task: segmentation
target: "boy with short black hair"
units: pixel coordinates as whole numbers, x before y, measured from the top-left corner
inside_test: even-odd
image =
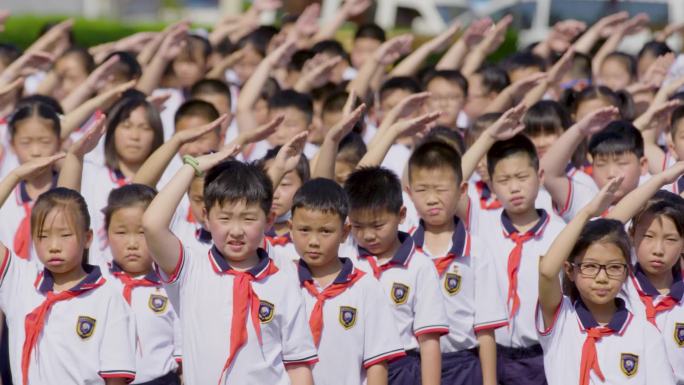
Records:
[[[146,239],[171,299],[180,314],[184,344],[184,375],[187,382],[196,384],[225,383],[313,384],[310,366],[317,361],[316,350],[306,323],[306,315],[299,289],[290,276],[279,270],[262,246],[263,233],[274,219],[270,213],[273,189],[272,180],[257,166],[224,159],[234,154],[235,147],[197,158],[186,157],[184,166],[150,204],[143,217],[143,226]],[[204,202],[207,228],[211,235],[214,245],[207,256],[195,255],[168,229],[175,208],[195,176],[205,173]],[[233,295],[215,295],[229,292]]]
[[[465,222],[456,216],[459,203],[465,196],[466,185],[462,181],[461,158],[457,151],[446,143],[433,141],[422,144],[413,152],[408,165],[409,194],[421,219],[419,225],[413,233],[413,238],[417,248],[431,259],[437,269],[440,280],[439,286],[444,298],[449,326],[449,334],[443,336],[440,343],[442,354],[442,384],[496,384],[496,343],[494,337],[494,330],[507,324],[505,306],[500,297],[500,291],[496,280],[492,280],[495,274],[491,253],[487,251],[485,244],[467,230]]]
[[[469,92],[465,110],[470,121],[474,120],[484,113],[487,109],[488,104],[492,103],[500,93],[511,84],[511,80],[505,70],[498,66],[492,65],[485,65],[468,77]]]
[[[274,146],[283,145],[291,138],[302,132],[311,131],[314,111],[312,98],[307,94],[300,93],[294,90],[283,90],[276,93],[269,101],[269,114],[271,118],[279,116],[284,116],[285,118],[280,128],[272,135],[268,139],[269,145]],[[317,150],[317,146],[306,143],[305,153],[307,157],[313,158]]]
[[[396,175],[387,169],[376,167],[362,167],[349,176],[344,186],[349,198],[351,231],[358,248],[350,253],[358,268],[375,276],[381,283],[387,298],[394,307],[394,316],[407,356],[389,365],[389,383],[393,385],[400,384],[411,384],[436,385],[440,383],[441,358],[439,337],[449,332],[442,296],[439,292],[437,274],[434,266],[428,258],[417,250],[410,234],[398,231],[399,225],[406,218],[406,209],[403,205],[401,184]]]
[[[313,368],[313,376],[316,383],[329,383],[333,377],[337,383],[378,385],[387,383],[387,362],[405,356],[391,310],[382,293],[382,288],[372,275],[355,268],[351,260],[338,257],[338,249],[349,233],[349,227],[345,222],[349,206],[344,190],[332,180],[319,178],[307,182],[296,192],[292,209],[291,234],[297,251],[301,258],[298,263],[298,275],[312,333],[319,352],[320,362]]]
[[[381,27],[373,23],[369,23],[360,25],[355,33],[353,47],[350,55],[353,68],[360,69],[368,58],[372,56],[382,43],[386,42],[386,33]]]
[[[442,113],[436,123],[438,124],[456,130],[463,134],[465,130],[459,129],[459,116],[465,104],[468,94],[468,83],[465,77],[457,70],[436,70],[428,73],[423,79],[423,87],[430,95],[427,104],[431,111],[438,111]]]

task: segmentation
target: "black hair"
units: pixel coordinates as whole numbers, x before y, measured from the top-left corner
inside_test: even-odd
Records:
[[[343,225],[349,212],[349,203],[344,189],[332,180],[324,178],[315,178],[304,183],[297,191],[294,196],[291,211],[293,217],[297,209],[303,208],[324,213],[338,215]]]
[[[58,140],[60,139],[61,127],[60,119],[58,114],[52,106],[39,100],[33,100],[31,101],[23,100],[18,103],[8,122],[8,128],[11,139],[16,135],[17,125],[22,121],[34,117],[38,117],[47,120],[51,122],[51,129]]]
[[[440,125],[437,125],[429,130],[420,143],[435,142],[435,141],[444,143],[450,146],[458,152],[461,157],[464,154],[466,150],[464,139],[460,133],[448,127]]]
[[[43,24],[40,28],[38,34],[39,37],[44,35],[45,34],[51,29],[63,21],[48,21]],[[66,30],[67,41],[68,41],[70,46],[74,44],[75,41],[73,29],[70,28]]]
[[[664,190],[660,190],[651,197],[638,213],[634,216],[630,226],[630,233],[634,237],[636,228],[642,221],[648,218],[655,218],[661,216],[665,216],[672,220],[679,235],[684,238],[684,198],[677,194]]]
[[[598,99],[602,100],[610,105],[618,108],[623,119],[632,120],[634,113],[634,104],[631,95],[625,91],[614,91],[608,87],[604,86],[598,86],[594,85],[585,88],[579,92],[571,89],[566,89],[561,97],[560,102],[568,108],[571,113],[576,114],[582,102]]]
[[[400,90],[408,92],[412,94],[421,92],[422,90],[419,84],[416,79],[412,77],[402,76],[398,76],[396,77],[392,77],[388,79],[382,84],[378,93],[380,100],[382,100],[386,93],[397,90]]]
[[[298,92],[292,89],[282,90],[275,93],[269,100],[269,109],[282,109],[291,107],[305,114],[307,120],[307,124],[310,124],[313,118],[313,102],[310,95]]]
[[[409,170],[408,175],[409,181],[411,181],[413,172],[417,169],[426,169],[433,170],[443,168],[451,169],[456,177],[457,185],[463,181],[463,177],[461,165],[461,156],[453,147],[446,143],[438,141],[433,141],[424,143],[417,147],[409,158],[408,164]]]
[[[327,54],[333,56],[338,56],[345,60],[348,64],[350,61],[350,57],[348,52],[344,48],[341,43],[336,40],[323,40],[315,44],[310,50],[315,54]]]
[[[46,105],[53,109],[56,113],[60,115],[64,115],[63,109],[59,102],[54,98],[50,96],[39,94],[34,94],[22,98],[18,100],[15,108],[19,109],[18,108],[25,104],[30,104],[41,103]]]
[[[270,26],[261,26],[255,30],[247,35],[238,40],[237,45],[238,49],[242,49],[248,45],[251,45],[262,57],[266,56],[269,43],[271,40],[279,31],[277,28]]]
[[[159,112],[155,106],[146,100],[145,95],[136,91],[131,93],[126,94],[114,104],[107,115],[106,132],[104,142],[105,163],[110,169],[114,170],[118,168],[119,157],[116,151],[115,132],[118,126],[130,117],[131,113],[140,106],[145,110],[145,117],[150,127],[154,133],[152,144],[148,156],[158,149],[164,142],[164,136],[163,127]]]
[[[0,63],[5,67],[9,66],[12,62],[19,58],[22,54],[22,50],[14,44],[8,43],[0,43]]]
[[[152,201],[157,193],[155,189],[146,185],[140,184],[130,184],[112,190],[109,194],[106,207],[102,209],[105,221],[105,230],[108,230],[110,225],[113,214],[118,210],[131,207],[141,206],[145,209]]]
[[[314,52],[308,49],[302,49],[295,51],[287,65],[287,71],[294,71],[301,72],[306,62],[315,56]]]
[[[273,77],[269,77],[264,84],[260,91],[260,98],[266,101],[270,100],[271,98],[281,91],[279,83]]]
[[[500,112],[489,112],[491,113],[486,113],[476,118],[471,124],[470,128],[466,131],[464,139],[467,147],[472,146],[479,137],[486,129],[500,118],[504,114]]]
[[[208,123],[213,121],[219,118],[219,113],[211,103],[202,100],[194,99],[189,99],[182,104],[175,113],[174,120],[174,124],[177,124],[182,118],[190,116],[197,117],[201,117],[206,119]]]
[[[213,50],[210,41],[205,37],[201,35],[193,33],[189,33],[188,36],[188,45],[187,49],[189,50],[193,49],[196,43],[198,43],[201,49],[202,55],[205,60],[210,56]]]
[[[386,35],[385,30],[378,25],[374,23],[367,23],[359,26],[356,31],[354,38],[354,40],[361,38],[367,38],[379,41],[380,42],[386,42]]]
[[[560,134],[572,125],[572,120],[566,108],[556,101],[542,100],[532,105],[526,112],[523,119],[525,134],[531,137],[542,135],[555,134]]]
[[[494,65],[484,65],[475,72],[482,77],[481,84],[486,93],[494,92],[498,93],[500,92],[511,84],[510,78],[505,70],[498,66]]]
[[[653,41],[649,41],[644,44],[637,54],[637,58],[641,59],[644,55],[649,54],[655,57],[659,57],[668,53],[672,53],[673,51],[665,42]]]
[[[451,83],[455,83],[462,91],[465,97],[468,93],[468,83],[467,79],[463,76],[461,72],[457,70],[431,70],[433,71],[428,71],[422,79],[423,89],[427,89],[428,84],[435,79],[443,79]]]
[[[300,158],[294,170],[302,182],[303,183],[307,182],[311,178],[310,167],[308,160],[304,154],[301,154]],[[264,157],[257,162],[261,167],[265,169],[265,163],[270,160],[275,159],[282,146],[277,146],[269,150],[268,150]]]
[[[518,134],[508,140],[496,142],[487,153],[486,157],[487,161],[487,170],[490,176],[494,175],[495,166],[501,161],[510,157],[521,154],[526,155],[535,171],[539,171],[539,160],[534,145],[528,137],[522,134]]]
[[[215,206],[243,201],[247,204],[258,204],[261,210],[268,216],[271,208],[274,188],[270,179],[261,167],[252,163],[244,163],[233,159],[229,159],[215,166],[207,172],[204,182],[204,203],[208,212]]]
[[[570,74],[573,78],[586,79],[591,80],[593,75],[591,66],[592,58],[588,55],[580,52],[576,52],[573,54],[572,65],[570,72]]]
[[[582,256],[590,246],[596,243],[608,243],[617,246],[625,260],[626,264],[630,266],[631,247],[627,233],[625,231],[623,223],[617,220],[600,218],[588,222],[583,228],[570,253],[567,261],[571,264],[578,262],[578,258]],[[573,302],[581,297],[574,282],[570,280],[567,274],[564,274],[563,283],[563,292],[570,297]]]
[[[631,79],[635,79],[637,76],[637,63],[635,59],[632,55],[619,51],[615,51],[607,55],[603,61],[603,63],[610,59],[616,60],[622,64],[625,68],[630,76]]]
[[[330,112],[342,112],[348,97],[348,93],[343,90],[339,90],[328,95],[324,101],[321,109],[323,113]]]
[[[106,56],[104,60],[100,64],[104,63],[112,57],[118,56],[118,61],[113,67],[113,72],[119,74],[127,80],[138,79],[142,74],[142,69],[140,65],[135,56],[128,52],[124,51],[115,51]]]
[[[363,157],[367,153],[367,148],[362,136],[359,133],[352,131],[341,140],[338,149],[337,156],[337,160],[354,164],[354,165],[358,164]]]
[[[383,211],[395,214],[399,214],[403,205],[403,201],[401,183],[398,177],[390,170],[380,167],[362,167],[350,174],[344,184],[344,189],[348,195],[350,206],[350,210],[360,210]]]
[[[95,68],[95,63],[93,57],[87,49],[82,47],[76,46],[72,46],[63,53],[60,57],[60,59],[72,55],[78,58],[78,59],[86,73],[92,72]]]
[[[684,106],[678,106],[672,113],[670,123],[671,123],[670,130],[670,134],[673,138],[676,136],[678,129],[678,124],[684,117]]]
[[[541,72],[545,71],[547,63],[545,59],[540,56],[533,53],[529,51],[520,51],[522,52],[517,52],[510,56],[503,62],[503,66],[510,76],[511,73],[516,70],[521,69],[532,67],[537,67]]]
[[[232,101],[230,89],[224,81],[217,79],[203,78],[191,86],[190,93],[191,97],[196,97],[200,94],[219,94],[226,97],[229,105],[231,105]]]
[[[588,150],[594,160],[601,155],[609,155],[627,153],[632,153],[639,159],[644,156],[644,143],[643,138],[640,132],[631,122],[623,120],[618,120],[608,124],[604,130],[593,135],[589,142]]]

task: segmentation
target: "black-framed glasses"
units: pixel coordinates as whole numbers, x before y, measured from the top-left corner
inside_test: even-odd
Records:
[[[601,270],[604,270],[609,278],[623,278],[627,271],[628,265],[624,263],[618,263],[600,264],[592,262],[585,262],[583,263],[572,263],[572,266],[578,269],[579,273],[580,274],[586,277],[593,278],[597,277]]]

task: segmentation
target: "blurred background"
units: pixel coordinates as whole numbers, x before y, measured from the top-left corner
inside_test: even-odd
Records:
[[[455,19],[466,23],[475,18],[487,16],[497,19],[506,14],[514,15],[514,32],[511,37],[514,46],[522,46],[540,40],[557,21],[565,19],[575,19],[591,23],[607,14],[625,10],[633,15],[643,11],[651,17],[651,29],[657,30],[669,23],[684,22],[684,0],[410,0],[375,0],[373,7],[355,21],[374,21],[389,31],[410,30],[419,35],[433,35],[444,29]],[[46,22],[69,16],[77,17],[74,33],[79,44],[88,46],[121,37],[140,30],[160,30],[165,23],[187,16],[198,26],[208,28],[223,15],[239,13],[249,7],[250,1],[242,0],[2,0],[0,7],[13,11],[4,34],[0,34],[0,40],[24,47],[36,37],[41,26]],[[283,0],[284,6],[280,13],[297,13],[314,1],[308,0]],[[323,22],[334,14],[342,0],[321,0]],[[634,36],[625,41],[623,49],[629,51],[631,45],[637,46],[649,36]],[[276,20],[278,15],[265,15],[264,24]],[[680,41],[669,42],[676,47],[680,47]]]

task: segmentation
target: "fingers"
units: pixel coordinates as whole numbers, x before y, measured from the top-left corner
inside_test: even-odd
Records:
[[[350,113],[356,101],[356,91],[352,88],[348,95],[347,99],[343,108],[343,114],[346,115]]]
[[[612,194],[616,193],[622,183],[624,179],[624,175],[620,175],[616,177],[611,179],[606,185],[603,189],[606,193]]]
[[[192,140],[197,137],[201,136],[224,123],[227,120],[228,116],[227,114],[223,114],[217,119],[212,122],[198,128],[197,131],[194,136]]]
[[[284,121],[285,116],[283,115],[278,115],[273,119],[263,126],[263,130],[267,132],[274,133],[279,125]]]
[[[290,155],[297,154],[302,152],[306,143],[309,133],[307,130],[298,134],[288,141],[283,147],[289,149]]]
[[[344,126],[347,127],[353,126],[361,117],[366,110],[366,108],[367,108],[365,103],[363,103],[354,110],[344,118]]]

